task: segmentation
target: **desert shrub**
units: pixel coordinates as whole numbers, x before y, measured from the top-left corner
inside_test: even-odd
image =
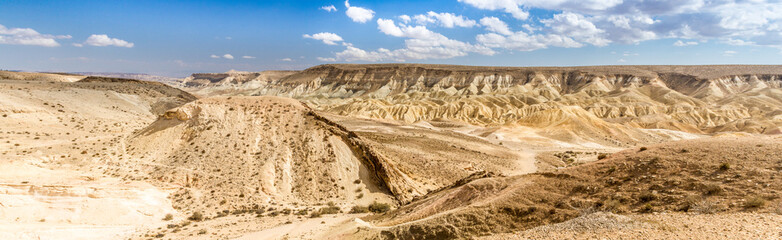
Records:
[[[649,202],[657,199],[657,195],[656,194],[649,192],[644,193],[640,194],[638,198],[640,202]]]
[[[710,184],[706,184],[704,187],[704,191],[706,195],[716,195],[721,193],[724,191],[722,187],[717,184],[712,183]]]
[[[747,208],[760,208],[766,205],[766,200],[762,197],[758,196],[754,196],[747,199],[746,200],[744,206]]]
[[[360,184],[361,182],[361,180],[360,179],[356,179],[354,182],[354,184]]]
[[[320,214],[324,215],[331,214],[336,214],[340,212],[340,208],[336,206],[326,206],[328,207],[323,207],[319,209]]]
[[[203,218],[203,214],[201,212],[195,211],[189,218],[188,216],[188,220],[195,221],[201,221],[205,218]]]
[[[638,152],[645,151],[649,148],[645,147],[642,147],[638,150],[640,151]]]
[[[201,229],[200,231],[199,229],[198,235],[203,235],[207,233],[207,230],[205,229]]]
[[[359,193],[356,197],[358,198],[356,199],[360,199],[363,198],[364,194],[363,193]]]
[[[599,160],[601,160],[607,158],[607,154],[603,153],[602,153],[598,155],[597,158]]]
[[[730,169],[731,167],[729,163],[721,163],[719,167],[719,170],[722,171],[726,171]]]
[[[164,221],[168,221],[173,219],[173,215],[169,213],[168,215],[167,213],[163,219]]]
[[[641,212],[646,213],[653,212],[654,210],[653,206],[650,204],[648,203],[646,204],[638,210]]]
[[[357,205],[352,207],[349,213],[364,213],[369,212],[369,208],[366,206],[359,206]]]
[[[302,209],[300,210],[299,210],[294,214],[299,215],[306,215],[310,212],[306,209]]]
[[[316,218],[321,217],[322,213],[321,215],[320,211],[313,211],[310,215],[311,218]]]
[[[386,203],[382,203],[374,202],[368,206],[368,210],[374,213],[384,213],[390,210],[390,205]]]

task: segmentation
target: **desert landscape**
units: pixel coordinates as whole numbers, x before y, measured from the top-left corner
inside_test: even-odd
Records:
[[[605,240],[782,239],[782,0],[470,0],[408,1],[404,0],[272,1],[238,0],[162,1],[30,0],[0,2],[0,240],[229,240],[473,240]]]
[[[0,238],[11,239],[498,239],[647,238],[772,239],[782,237],[782,175],[782,66],[631,66],[515,68],[409,64],[329,64],[296,71],[237,72],[198,74],[172,82],[56,73],[0,72],[1,149]]]

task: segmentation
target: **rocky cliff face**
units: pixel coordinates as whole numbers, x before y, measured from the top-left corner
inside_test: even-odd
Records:
[[[318,66],[284,77],[261,82],[255,87],[242,90],[249,95],[274,95],[298,98],[319,109],[343,115],[415,122],[440,119],[461,121],[482,126],[499,125],[539,125],[526,118],[545,118],[546,110],[575,106],[584,110],[601,121],[643,128],[659,128],[701,133],[730,130],[760,133],[779,132],[782,107],[782,66],[614,66],[592,67],[535,68],[483,67],[401,64],[380,64],[376,65],[326,65]]]

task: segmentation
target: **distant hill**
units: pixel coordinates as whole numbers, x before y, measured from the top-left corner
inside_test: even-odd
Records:
[[[104,72],[73,72],[73,74],[77,74],[81,75],[90,76],[106,77],[115,78],[121,78],[141,80],[148,81],[154,81],[164,83],[169,85],[176,86],[179,82],[178,78],[162,76],[153,75],[140,73],[126,73]]]

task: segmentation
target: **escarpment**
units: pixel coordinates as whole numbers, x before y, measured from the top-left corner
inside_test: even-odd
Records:
[[[481,126],[516,125],[543,111],[568,106],[576,106],[605,121],[641,128],[660,128],[697,133],[710,133],[738,120],[748,121],[767,129],[778,129],[781,125],[777,116],[782,107],[782,67],[774,66],[620,66],[519,68],[509,67],[486,67],[404,64],[376,64],[372,65],[320,65],[277,79],[271,79],[255,87],[241,90],[242,95],[271,95],[291,97],[307,102],[316,109],[342,115],[413,122],[436,120],[455,120]],[[736,130],[757,133],[757,128],[742,128]]]

